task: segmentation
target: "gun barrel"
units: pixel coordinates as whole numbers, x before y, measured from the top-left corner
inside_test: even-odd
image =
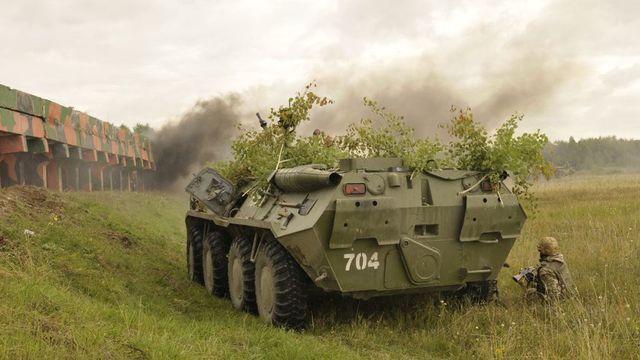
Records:
[[[282,169],[277,171],[273,179],[274,182],[277,187],[286,192],[301,192],[312,191],[331,186],[335,186],[339,184],[343,176],[336,172],[320,170],[309,167],[295,167],[297,168]]]

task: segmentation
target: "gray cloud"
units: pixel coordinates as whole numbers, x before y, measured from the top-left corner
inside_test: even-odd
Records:
[[[640,80],[640,62],[627,67],[618,67],[606,73],[601,76],[601,81],[609,87],[617,89],[625,89]]]
[[[624,82],[640,59],[638,3],[633,1],[566,0],[543,2],[410,1],[382,2],[358,1],[340,2],[279,1],[260,3],[245,0],[213,2],[196,0],[188,1],[55,1],[28,0],[3,4],[0,58],[0,79],[7,84],[90,112],[98,117],[118,123],[149,122],[156,127],[184,112],[197,100],[240,91],[246,102],[238,110],[241,117],[277,105],[311,79],[317,78],[321,91],[335,98],[336,105],[315,114],[322,125],[335,130],[362,117],[361,96],[376,98],[396,112],[405,114],[420,134],[431,134],[438,122],[447,121],[449,105],[472,106],[480,119],[491,125],[516,110],[527,113],[525,128],[540,128],[556,138],[613,134],[640,137],[640,128],[628,122],[640,112],[634,100],[640,93],[633,81]],[[252,115],[243,121],[254,122]]]
[[[498,124],[514,112],[540,113],[552,106],[557,106],[563,92],[591,75],[592,71],[579,56],[559,56],[551,50],[540,49],[536,46],[541,40],[529,33],[526,26],[512,30],[506,37],[502,21],[464,24],[460,33],[434,50],[425,50],[418,55],[384,64],[376,64],[364,67],[349,63],[345,65],[327,58],[323,67],[316,70],[313,77],[334,96],[336,103],[334,107],[318,114],[319,124],[333,132],[339,132],[346,124],[367,115],[361,104],[363,96],[374,98],[394,112],[404,115],[409,123],[415,127],[419,136],[445,135],[438,125],[447,122],[451,115],[449,111],[452,104],[458,107],[472,106],[477,119],[491,127]],[[386,14],[379,7],[377,14]],[[414,24],[408,26],[414,28],[421,26]]]

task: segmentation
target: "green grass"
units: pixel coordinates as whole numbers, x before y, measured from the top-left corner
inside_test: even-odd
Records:
[[[501,304],[477,306],[426,296],[417,296],[356,301],[333,296],[312,300],[310,328],[301,333],[268,327],[253,316],[232,310],[229,302],[208,296],[203,288],[187,281],[184,259],[184,213],[186,201],[180,196],[157,193],[51,193],[35,188],[0,189],[0,358],[188,358],[322,359],[475,358],[640,358],[640,264],[639,257],[640,241],[640,175],[623,175],[557,181],[539,187],[540,213],[528,222],[508,261],[513,268],[501,271]],[[509,278],[519,267],[536,263],[535,241],[542,235],[557,236],[581,293],[578,299],[550,307],[523,302],[521,289]],[[35,232],[34,236],[24,235],[25,228]]]

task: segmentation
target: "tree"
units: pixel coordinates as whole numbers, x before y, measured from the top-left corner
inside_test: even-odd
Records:
[[[524,133],[516,136],[517,127],[525,115],[514,113],[490,136],[484,126],[474,120],[473,115],[470,109],[457,110],[452,107],[452,112],[457,113],[446,127],[453,139],[447,147],[449,161],[457,168],[474,170],[486,172],[494,187],[498,186],[508,173],[512,173],[515,186],[513,190],[517,195],[521,195],[526,201],[533,202],[534,198],[530,189],[531,179],[541,175],[550,178],[554,172],[554,166],[543,157],[543,150],[548,142],[547,136],[538,131],[534,133]]]
[[[406,165],[415,171],[429,171],[435,164],[434,159],[440,155],[445,155],[440,163],[460,168],[484,172],[499,192],[501,183],[508,171],[513,171],[515,186],[514,191],[526,200],[534,200],[529,188],[532,177],[542,175],[549,177],[553,172],[553,167],[543,156],[542,151],[549,140],[540,131],[515,135],[523,116],[515,113],[492,134],[474,119],[470,109],[458,110],[452,108],[454,116],[446,127],[452,140],[444,146],[440,141],[416,137],[413,128],[407,125],[403,117],[388,111],[373,100],[364,98],[364,105],[374,114],[374,119],[368,118],[361,119],[359,123],[349,125],[344,135],[333,138],[317,130],[313,136],[303,137],[297,135],[296,128],[303,122],[310,120],[310,111],[315,107],[320,107],[333,103],[329,98],[319,96],[312,91],[317,87],[313,81],[288,101],[287,105],[270,111],[269,120],[261,130],[241,128],[241,134],[232,143],[233,160],[212,165],[226,177],[236,183],[247,178],[256,179],[251,191],[254,196],[261,197],[268,189],[267,177],[274,170],[284,166],[291,167],[308,164],[323,164],[330,168],[336,166],[339,159],[350,157],[398,157],[404,159]]]
[[[414,129],[407,125],[403,117],[393,113],[378,105],[376,101],[364,98],[364,104],[382,123],[382,127],[376,127],[373,119],[367,118],[361,119],[359,123],[349,125],[346,130],[346,135],[338,138],[338,146],[352,157],[395,157],[404,159],[406,165],[418,171],[428,170],[433,166],[436,155],[444,149],[440,141],[414,137]]]
[[[319,96],[312,90],[318,86],[313,82],[304,87],[303,91],[290,98],[286,106],[281,106],[277,109],[271,108],[267,123],[261,130],[249,129],[240,126],[240,135],[232,143],[233,160],[219,162],[212,165],[231,181],[238,183],[243,179],[251,178],[256,180],[250,192],[258,198],[267,191],[269,185],[266,180],[270,173],[284,164],[288,167],[314,163],[326,164],[331,167],[335,166],[339,158],[347,156],[339,147],[325,141],[325,135],[321,133],[308,137],[299,137],[296,132],[296,128],[302,123],[310,120],[310,111],[315,107],[321,107],[333,103],[329,98]]]
[[[146,137],[151,137],[155,134],[155,130],[147,123],[141,124],[143,123],[136,123],[133,130],[134,133],[139,134]]]

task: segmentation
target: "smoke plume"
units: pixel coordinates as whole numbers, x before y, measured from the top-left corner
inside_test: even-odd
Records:
[[[313,122],[308,128],[320,126],[323,131],[335,134],[343,133],[347,125],[365,117],[372,116],[363,105],[363,97],[377,100],[380,105],[393,112],[404,116],[406,122],[416,130],[416,135],[423,137],[447,137],[446,132],[438,125],[448,123],[451,117],[450,109],[453,104],[458,108],[471,107],[477,120],[490,129],[497,127],[514,112],[531,114],[548,108],[557,97],[557,92],[569,82],[577,78],[580,72],[580,64],[553,60],[540,55],[531,54],[519,57],[497,69],[476,75],[480,80],[476,85],[459,81],[426,60],[421,65],[395,64],[365,73],[346,69],[330,74],[316,76],[321,91],[334,99],[335,103],[314,113]]]
[[[186,113],[176,122],[169,123],[156,132],[153,141],[157,170],[155,174],[155,185],[159,188],[166,188],[187,177],[207,163],[221,160],[229,156],[231,141],[236,132],[236,125],[240,117],[239,109],[242,102],[240,96],[236,94],[198,101],[193,108]]]
[[[308,136],[316,128],[333,135],[343,134],[349,124],[371,115],[363,105],[362,97],[373,99],[390,111],[404,116],[407,123],[414,128],[417,136],[447,139],[447,134],[439,125],[448,123],[452,115],[449,110],[453,104],[459,108],[471,107],[475,118],[491,131],[515,112],[524,113],[532,126],[523,130],[552,129],[558,124],[558,108],[572,100],[576,89],[593,74],[593,70],[579,54],[579,44],[569,44],[545,29],[559,27],[566,31],[582,28],[554,20],[559,13],[553,4],[542,8],[540,15],[528,17],[525,26],[505,15],[444,28],[456,30],[453,35],[441,31],[443,27],[425,20],[423,2],[408,2],[391,6],[374,4],[361,0],[335,14],[325,14],[332,19],[330,29],[341,42],[319,49],[313,41],[299,44],[316,57],[313,65],[295,77],[283,76],[271,85],[256,82],[256,87],[247,89],[242,94],[242,104],[239,95],[214,99],[199,103],[177,123],[166,126],[159,131],[155,146],[160,184],[168,184],[186,176],[204,163],[222,159],[230,154],[229,147],[236,123],[241,120],[256,126],[252,113],[286,104],[286,100],[312,79],[316,79],[318,95],[332,97],[334,104],[313,111],[311,123],[303,123],[298,133]],[[458,7],[446,5],[443,9],[453,17]],[[432,1],[430,6],[438,10],[438,2]],[[402,38],[412,47],[403,47]],[[376,49],[381,49],[382,57],[377,57]],[[403,53],[390,56],[396,49]],[[307,35],[314,37],[316,29]]]
[[[304,123],[299,130],[300,135],[309,135],[316,128],[333,135],[343,134],[349,124],[371,115],[363,105],[362,97],[367,97],[376,100],[390,111],[404,116],[407,123],[415,129],[417,136],[445,139],[448,134],[438,125],[447,123],[451,117],[450,106],[464,107],[471,106],[476,119],[490,129],[500,125],[513,112],[527,113],[544,110],[557,96],[558,90],[581,75],[581,65],[573,61],[560,61],[541,54],[519,53],[476,74],[476,83],[454,77],[444,68],[430,60],[428,55],[371,69],[358,69],[353,65],[316,72],[319,95],[326,95],[335,100],[334,104],[313,111],[311,123]],[[164,126],[155,134],[154,151],[157,162],[156,187],[165,188],[187,177],[207,163],[229,158],[231,141],[236,134],[236,124],[254,119],[250,115],[261,108],[282,105],[291,93],[272,98],[247,91],[241,95],[236,94],[200,101],[178,121]],[[271,96],[283,90],[274,87],[260,89]]]

